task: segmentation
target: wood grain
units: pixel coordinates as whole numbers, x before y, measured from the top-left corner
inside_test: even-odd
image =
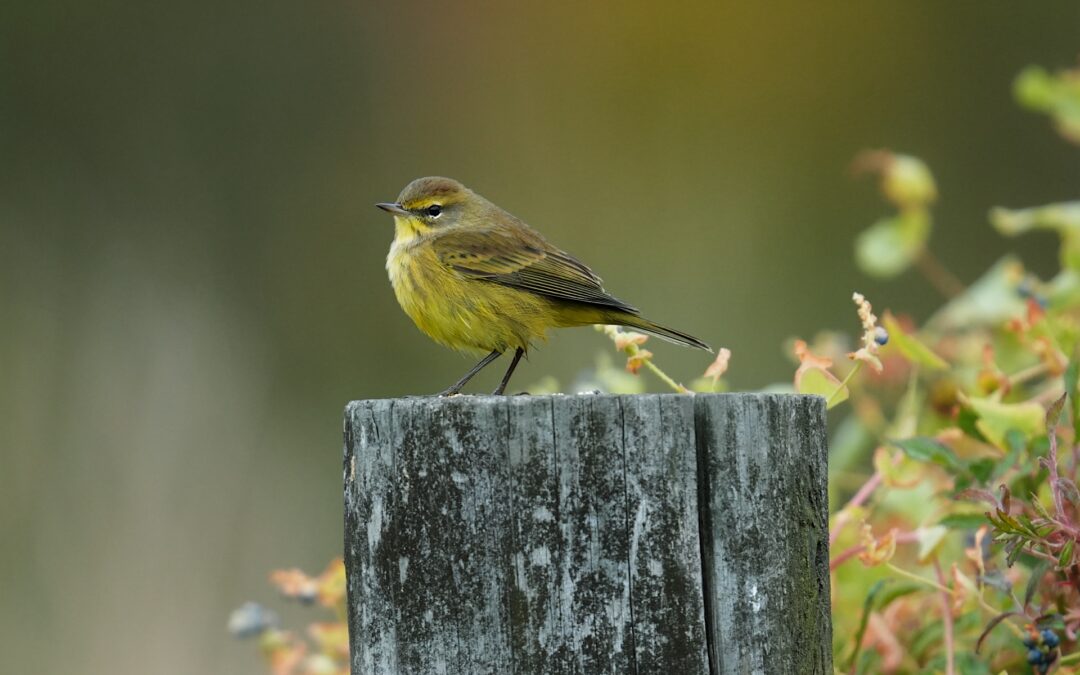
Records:
[[[345,508],[350,637],[354,673],[656,673],[831,672],[827,555],[824,405],[817,397],[737,395],[574,396],[424,398],[353,402],[345,411]]]

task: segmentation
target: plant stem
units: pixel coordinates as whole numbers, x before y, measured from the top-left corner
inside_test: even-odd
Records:
[[[1050,366],[1045,363],[1040,363],[1019,371],[1008,377],[1008,382],[1010,387],[1014,387],[1025,382],[1045,374],[1049,372]]]
[[[859,359],[831,395],[828,398],[826,402],[827,408],[830,408],[834,399],[845,389],[854,376],[861,368],[864,362]]]
[[[851,509],[861,506],[869,497],[882,481],[883,477],[880,472],[875,472],[862,486],[837,515],[834,525],[830,533],[829,542],[831,546],[836,540],[840,532],[850,519],[850,513]]]
[[[918,269],[929,282],[947,299],[951,299],[963,294],[966,289],[963,283],[954,275],[932,254],[928,248],[923,248],[915,259]]]
[[[675,391],[678,393],[688,393],[688,390],[683,386],[675,381],[657,366],[649,359],[644,362],[647,368],[648,368],[658,377]]]
[[[891,563],[886,563],[886,567],[895,573],[909,579],[946,593],[951,594],[951,590],[945,586],[941,585],[934,581],[921,576],[898,567]]]
[[[651,359],[645,359],[642,363],[660,379],[677,393],[690,393],[688,389],[677,382],[653,363]],[[608,326],[602,327],[598,326],[596,327],[607,335],[618,345],[617,337],[621,332],[619,328],[614,326]],[[621,348],[623,352],[632,357],[637,355],[641,349],[635,344],[629,344]]]
[[[946,650],[946,675],[954,675],[955,671],[955,656],[954,633],[953,619],[950,604],[951,591],[940,590],[942,603],[944,634],[944,638]],[[938,560],[935,556],[933,563],[938,582],[944,590],[945,579]]]
[[[928,586],[951,595],[952,591],[943,585],[902,569],[890,563],[885,563],[886,567],[898,575]],[[994,616],[1001,614],[1001,610],[993,607],[979,594],[974,596],[984,611]],[[1008,621],[1004,622],[1014,634],[1019,638],[1023,638],[1025,634],[1021,629]]]
[[[1063,498],[1058,483],[1059,476],[1058,471],[1057,442],[1057,436],[1056,427],[1052,427],[1048,429],[1049,443],[1047,458],[1050,482],[1050,486],[1056,512],[1055,515],[1058,520],[1066,520]]]

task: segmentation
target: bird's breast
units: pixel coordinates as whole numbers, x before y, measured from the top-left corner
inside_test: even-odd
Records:
[[[432,248],[420,242],[394,242],[387,257],[387,271],[399,304],[420,330],[436,341],[455,349],[481,352],[527,346],[532,340],[542,338],[548,322],[543,319],[542,308],[548,304],[539,297],[491,283],[467,278],[441,262]]]

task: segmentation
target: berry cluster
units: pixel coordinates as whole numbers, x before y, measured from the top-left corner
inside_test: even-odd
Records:
[[[1037,633],[1034,629],[1030,629],[1030,636],[1023,640],[1024,646],[1028,649],[1027,658],[1028,663],[1033,667],[1034,672],[1043,675],[1048,672],[1050,667],[1057,658],[1057,648],[1059,644],[1059,639],[1056,633],[1049,629],[1044,629]]]

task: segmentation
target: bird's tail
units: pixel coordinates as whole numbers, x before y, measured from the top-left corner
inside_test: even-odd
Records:
[[[686,333],[659,325],[642,317],[623,314],[613,318],[610,322],[651,333],[668,341],[683,345],[702,349],[712,353],[712,348],[702,341]]]

